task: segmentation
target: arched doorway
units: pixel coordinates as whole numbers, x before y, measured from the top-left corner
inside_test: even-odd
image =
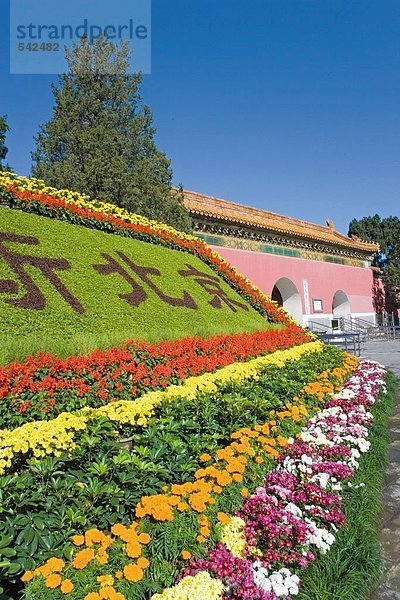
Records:
[[[283,307],[294,319],[300,323],[302,323],[303,316],[301,298],[296,285],[289,279],[284,277],[277,281],[271,293],[271,298],[277,302],[279,306]]]
[[[338,290],[333,297],[332,306],[332,310],[333,316],[338,317],[347,316],[351,314],[350,304],[349,300],[347,296],[342,290]]]

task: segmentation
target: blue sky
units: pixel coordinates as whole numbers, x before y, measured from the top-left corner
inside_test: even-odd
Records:
[[[175,183],[182,182],[187,188],[319,223],[330,217],[340,231],[346,232],[349,220],[378,212],[383,216],[400,213],[400,2],[396,0],[189,0],[152,0],[152,74],[145,75],[141,93],[153,111],[158,145],[172,160]],[[12,130],[8,138],[9,161],[18,173],[29,174],[33,138],[39,125],[50,118],[53,104],[50,86],[52,76],[9,75],[9,49],[8,0],[0,0],[2,19],[0,25],[0,114],[7,114]]]

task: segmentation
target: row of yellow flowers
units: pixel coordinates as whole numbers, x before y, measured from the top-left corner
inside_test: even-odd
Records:
[[[89,422],[99,417],[105,417],[116,423],[137,425],[145,427],[149,419],[154,413],[156,406],[163,402],[171,402],[180,397],[194,399],[199,392],[215,392],[220,384],[231,382],[239,383],[252,378],[256,379],[262,371],[271,366],[281,368],[290,360],[299,360],[303,355],[323,351],[323,343],[316,341],[253,359],[245,363],[233,363],[214,372],[188,378],[180,385],[172,385],[161,391],[152,391],[135,400],[115,402],[96,409],[87,408],[77,413],[63,413],[53,420],[29,422],[13,430],[0,430],[0,475],[10,468],[15,456],[30,455],[39,458],[49,455],[59,456],[63,450],[72,450],[75,446],[75,440],[78,433],[85,430]]]
[[[341,387],[334,382],[343,382],[349,372],[353,371],[359,361],[347,354],[342,366],[321,373],[314,382],[306,384],[300,393],[280,411],[271,410],[269,422],[251,428],[246,427],[232,434],[232,441],[227,447],[217,450],[215,459],[205,452],[199,459],[206,465],[196,471],[193,481],[166,486],[163,494],[142,497],[135,509],[137,520],[128,527],[121,524],[114,525],[109,535],[93,529],[80,536],[74,536],[73,543],[79,548],[69,564],[56,557],[51,558],[42,566],[32,572],[27,572],[23,577],[23,581],[28,582],[35,579],[35,583],[61,592],[61,597],[73,593],[80,572],[97,564],[108,565],[110,548],[116,545],[125,564],[112,573],[112,566],[105,567],[103,575],[93,576],[95,589],[86,594],[83,600],[96,600],[107,599],[122,600],[127,597],[114,587],[119,580],[135,583],[140,582],[151,563],[144,554],[144,546],[151,542],[151,537],[146,531],[146,517],[162,522],[173,521],[176,514],[193,510],[197,515],[199,530],[196,541],[203,544],[210,535],[211,522],[205,513],[210,506],[216,503],[216,497],[233,483],[241,483],[249,460],[261,464],[267,458],[278,458],[280,449],[286,445],[287,439],[279,434],[278,422],[287,419],[297,422],[310,415],[301,397],[312,395],[315,399],[316,405],[324,399],[327,393],[332,393]],[[175,587],[153,596],[153,600],[175,598],[200,598],[202,591],[212,592],[211,596],[222,591],[214,580],[208,580],[207,575],[201,576],[196,575]],[[234,547],[240,556],[240,534],[241,524],[224,513],[219,512],[216,517],[220,523],[221,539],[229,547]],[[191,556],[190,551],[182,551],[182,557],[188,560]],[[241,493],[244,498],[248,495],[247,488],[242,488]]]
[[[114,204],[104,202],[90,198],[88,195],[66,189],[58,189],[47,185],[43,180],[32,177],[30,178],[19,176],[9,172],[2,172],[0,175],[0,184],[6,187],[12,185],[22,191],[39,192],[60,200],[64,201],[68,204],[76,206],[86,210],[96,210],[106,215],[110,215],[122,219],[128,223],[139,224],[145,226],[149,226],[153,229],[160,231],[164,231],[178,236],[182,239],[198,241],[198,238],[177,230],[167,225],[130,212]]]

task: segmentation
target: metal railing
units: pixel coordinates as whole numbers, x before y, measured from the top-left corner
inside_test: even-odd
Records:
[[[318,338],[325,342],[325,343],[339,347],[344,350],[353,354],[360,357],[362,345],[362,335],[358,332],[334,332],[330,333],[326,332],[317,333]]]
[[[309,320],[307,324],[307,328],[318,336],[318,338],[329,344],[340,347],[359,356],[361,352],[362,344],[370,340],[377,340],[388,341],[400,338],[400,326],[392,325],[376,325],[365,319],[358,317],[347,316],[349,317],[338,317],[335,324],[339,325],[339,329],[334,329],[333,327],[317,321]]]
[[[361,333],[365,338],[365,340],[378,339],[390,340],[395,339],[397,333],[397,329],[395,326],[375,325],[368,321],[368,320],[357,317],[340,317],[341,329],[344,331],[353,331]]]
[[[378,325],[387,326],[395,326],[399,327],[399,317],[397,314],[393,313],[385,313],[381,314],[376,314],[376,320]]]
[[[332,330],[331,326],[326,325],[316,321],[310,320],[307,321],[307,326],[311,331],[316,333],[321,332],[331,332]]]

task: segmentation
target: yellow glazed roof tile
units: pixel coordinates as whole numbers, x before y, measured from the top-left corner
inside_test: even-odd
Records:
[[[357,250],[370,254],[375,252],[380,248],[377,244],[366,242],[354,236],[350,238],[336,231],[332,222],[328,221],[327,227],[286,216],[281,215],[264,210],[221,199],[191,191],[184,190],[184,204],[192,216],[201,216],[221,222],[239,224],[263,230],[291,235],[300,238],[322,242],[336,246],[346,247],[350,249]]]

